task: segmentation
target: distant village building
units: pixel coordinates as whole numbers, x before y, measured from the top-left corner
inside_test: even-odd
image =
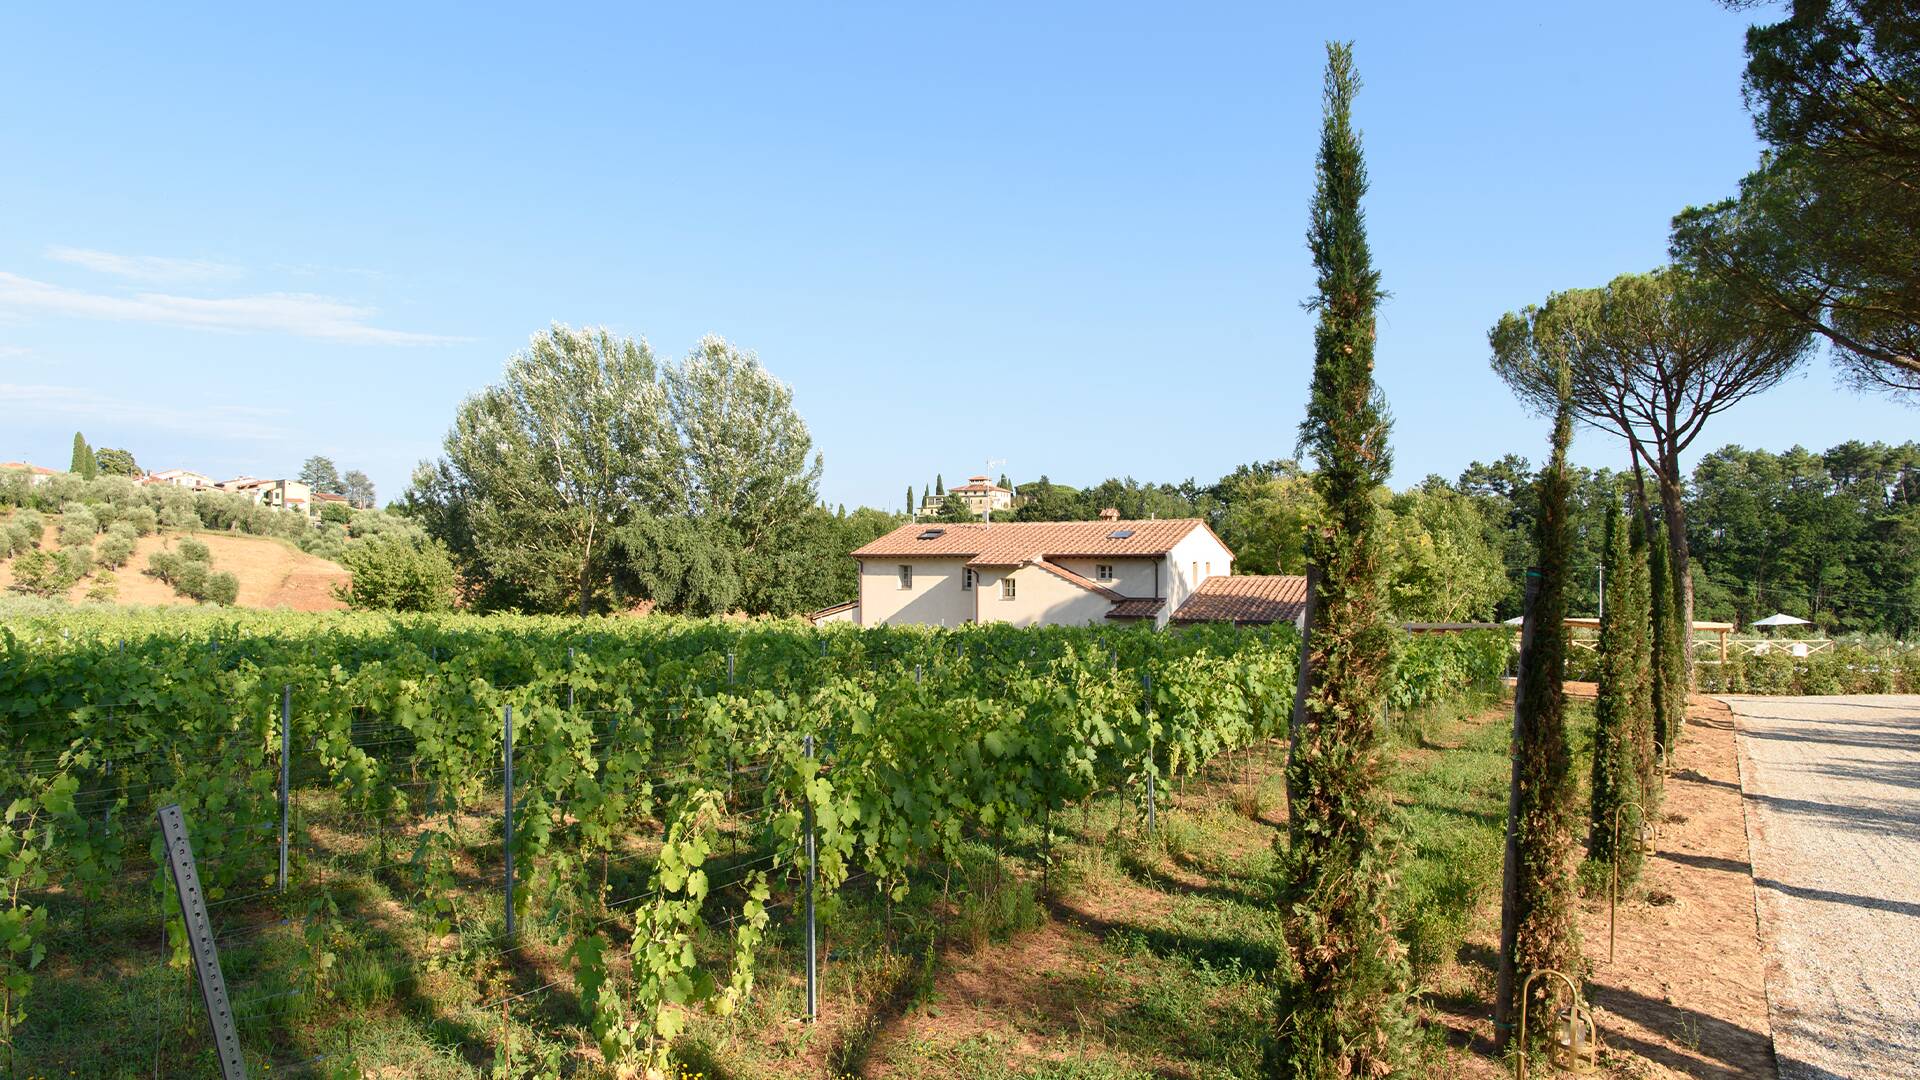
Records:
[[[923,496],[921,508],[923,513],[935,513],[944,509],[947,499],[959,499],[973,516],[980,516],[988,512],[1010,509],[1014,506],[1015,494],[1010,488],[1000,486],[984,475],[969,477],[967,484],[951,488],[943,495],[928,493]]]
[[[22,472],[28,475],[28,483],[32,486],[39,486],[49,482],[56,473],[55,470],[20,461],[0,462],[0,472]]]
[[[1088,522],[914,524],[901,527],[852,552],[859,565],[859,599],[814,613],[815,622],[850,621],[862,626],[914,624],[956,626],[970,622],[1003,622],[1021,626],[1102,624],[1106,621],[1147,621],[1155,625],[1215,621],[1255,624],[1302,621],[1305,607],[1305,578],[1294,576],[1231,576],[1233,554],[1203,521],[1196,519],[1129,521],[1104,513],[1101,520]]]
[[[150,473],[140,479],[141,485],[157,485],[174,486],[194,491],[211,490],[216,486],[210,477],[190,470],[182,469],[170,469],[155,473]]]

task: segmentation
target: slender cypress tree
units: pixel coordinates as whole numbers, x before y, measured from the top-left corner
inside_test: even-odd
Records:
[[[1603,573],[1610,602],[1601,619],[1590,797],[1588,859],[1601,863],[1617,863],[1621,879],[1630,879],[1639,869],[1639,849],[1637,843],[1614,849],[1614,828],[1617,814],[1623,831],[1639,819],[1631,812],[1621,812],[1629,802],[1640,802],[1643,752],[1637,740],[1641,727],[1639,713],[1644,694],[1641,682],[1645,669],[1646,615],[1634,567],[1634,549],[1629,538],[1633,525],[1623,521],[1618,505],[1610,500],[1606,510]]]
[[[912,485],[909,485],[906,493],[906,513],[910,516],[914,513],[915,509],[914,496],[914,489]]]
[[[93,480],[97,474],[97,461],[91,448],[80,432],[76,431],[73,442],[70,469],[71,473],[84,479]]]
[[[1643,804],[1650,813],[1659,794],[1654,771],[1655,763],[1653,735],[1653,649],[1654,638],[1651,609],[1650,568],[1650,548],[1647,530],[1629,527],[1625,530],[1629,535],[1629,574],[1627,582],[1637,612],[1633,625],[1633,647],[1631,651],[1633,692],[1631,717],[1632,723],[1631,741],[1639,774],[1639,788]],[[1628,521],[1636,520],[1638,512],[1629,512]]]
[[[1690,627],[1683,631],[1672,562],[1664,528],[1649,515],[1647,529],[1650,542],[1648,560],[1650,573],[1652,678],[1651,683],[1653,745],[1670,758],[1677,741],[1686,696],[1685,641],[1690,634]]]
[[[943,477],[937,473],[936,476],[936,482],[934,492],[936,496],[944,496],[945,492],[944,488]]]
[[[1324,525],[1309,538],[1309,558],[1321,573],[1308,636],[1307,683],[1297,712],[1288,767],[1289,845],[1281,908],[1297,977],[1283,980],[1269,1072],[1284,1077],[1370,1077],[1393,1072],[1413,1040],[1406,998],[1409,970],[1386,911],[1391,879],[1377,749],[1390,644],[1375,493],[1390,471],[1387,410],[1372,377],[1379,275],[1372,266],[1361,203],[1368,181],[1350,106],[1359,86],[1350,44],[1328,44],[1323,124],[1308,239],[1317,272],[1315,367],[1301,440],[1318,462],[1313,482],[1326,510]]]
[[[1513,910],[1503,913],[1503,939],[1509,926],[1511,956],[1502,960],[1511,973],[1511,1000],[1504,1002],[1506,1018],[1517,1018],[1520,995],[1529,973],[1550,968],[1580,979],[1578,939],[1573,907],[1574,795],[1564,701],[1566,587],[1572,535],[1568,507],[1571,484],[1566,463],[1572,424],[1567,368],[1561,367],[1561,403],[1555,414],[1550,461],[1539,477],[1536,528],[1540,581],[1535,601],[1535,630],[1519,693],[1515,754],[1519,779],[1517,806],[1508,826],[1515,833]],[[1553,1024],[1552,1009],[1529,1007],[1527,1040],[1545,1038]],[[1543,998],[1554,991],[1551,984],[1536,980],[1534,991]]]

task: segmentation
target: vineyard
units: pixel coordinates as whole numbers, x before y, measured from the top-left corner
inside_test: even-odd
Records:
[[[1143,838],[1177,785],[1221,758],[1285,735],[1298,645],[1293,630],[851,629],[819,631],[789,623],[481,617],[404,618],[180,612],[30,616],[0,629],[0,714],[5,716],[7,800],[0,1033],[13,1075],[208,1075],[216,1066],[154,813],[165,804],[183,807],[251,1071],[359,1075],[354,1005],[397,988],[431,986],[464,1002],[458,1015],[434,1018],[435,1039],[475,1074],[546,1076],[670,1069],[677,1036],[752,1004],[767,937],[819,931],[831,946],[838,898],[870,898],[888,915],[916,888],[956,896],[1005,872],[1049,882],[1058,817],[1096,797],[1117,800]],[[1400,643],[1390,695],[1395,710],[1417,709],[1484,685],[1506,669],[1508,639],[1501,634],[1409,637]],[[592,1050],[538,1031],[587,1031]]]

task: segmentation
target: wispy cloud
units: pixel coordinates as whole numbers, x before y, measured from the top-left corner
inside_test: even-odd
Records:
[[[46,251],[49,258],[98,272],[137,281],[152,283],[186,283],[228,279],[239,276],[243,271],[240,267],[208,260],[120,254],[90,249],[51,245]]]
[[[0,310],[73,316],[82,318],[143,322],[211,330],[277,333],[355,344],[390,345],[439,345],[465,340],[442,335],[388,329],[368,324],[377,311],[323,296],[294,293],[271,293],[222,298],[205,298],[153,292],[122,296],[67,288],[0,271]]]
[[[15,414],[29,411],[40,416],[58,415],[99,423],[217,436],[240,440],[275,440],[284,434],[284,420],[292,411],[286,408],[196,402],[184,407],[113,397],[87,388],[47,385],[0,384],[0,406]]]

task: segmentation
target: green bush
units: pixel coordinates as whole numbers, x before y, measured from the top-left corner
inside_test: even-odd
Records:
[[[190,561],[207,563],[211,563],[211,551],[204,542],[194,538],[183,538],[176,548],[183,559]]]
[[[353,514],[352,509],[343,503],[328,502],[321,505],[319,517],[321,522],[329,524],[347,524],[352,520]]]
[[[98,560],[101,565],[110,569],[117,569],[125,565],[133,554],[135,543],[132,538],[118,533],[112,533],[102,539],[98,546],[97,552]]]
[[[1789,696],[1920,692],[1920,648],[1843,642],[1804,657],[1794,657],[1789,650],[1791,643],[1783,643],[1760,655],[1734,653],[1725,664],[1705,663],[1696,665],[1699,686],[1702,692]]]
[[[1386,688],[1388,708],[1399,713],[1417,709],[1452,697],[1465,690],[1488,687],[1496,683],[1507,670],[1514,642],[1510,632],[1495,630],[1480,630],[1457,633],[1426,633],[1409,635],[1401,640],[1394,653],[1391,677]]]
[[[111,570],[102,570],[95,577],[86,594],[86,599],[95,602],[109,602],[117,598],[117,577]]]
[[[175,552],[163,550],[154,552],[149,556],[147,574],[169,584],[177,583],[182,564],[186,561]]]
[[[158,515],[153,508],[145,506],[134,506],[121,513],[121,523],[130,526],[139,537],[153,533],[158,524]]]
[[[447,549],[435,539],[396,537],[361,540],[348,546],[341,560],[352,575],[350,588],[335,587],[334,595],[356,609],[420,612],[438,612],[452,610],[455,592],[455,576]]]
[[[236,602],[239,588],[237,578],[232,572],[214,572],[207,577],[201,599],[223,606],[231,606]]]
[[[209,563],[196,560],[182,560],[173,584],[177,592],[193,599],[202,600],[207,598],[210,578],[214,576]]]
[[[44,598],[61,597],[83,574],[72,572],[72,563],[64,557],[66,553],[54,554],[35,549],[20,554],[13,562],[13,590]]]
[[[36,545],[34,538],[26,526],[10,521],[0,528],[0,558],[10,558],[33,549]]]
[[[86,506],[76,503],[69,503],[62,507],[62,519],[58,535],[58,542],[63,547],[73,547],[91,544],[100,530],[98,519]]]

